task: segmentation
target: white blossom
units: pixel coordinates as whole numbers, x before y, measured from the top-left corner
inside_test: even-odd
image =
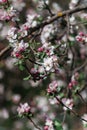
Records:
[[[74,104],[73,99],[67,99],[63,100],[63,101],[66,106],[66,108],[64,105],[63,109],[66,111],[69,107],[69,109],[72,109],[73,105]],[[67,109],[67,107],[68,107],[68,108]]]
[[[25,104],[20,104],[20,105],[17,109],[18,115],[21,116],[27,113],[28,114],[29,113],[31,108],[30,107],[28,104],[29,103],[23,103]]]
[[[48,58],[44,58],[44,62],[43,65],[46,70],[46,71],[50,71],[52,69],[53,65],[52,57],[46,57]]]

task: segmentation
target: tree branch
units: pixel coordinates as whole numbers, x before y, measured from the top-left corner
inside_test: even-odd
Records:
[[[67,106],[56,96],[55,95],[56,100],[64,107],[65,107],[77,117],[81,120],[87,122],[87,120],[83,118],[77,113],[73,110],[71,109]]]
[[[11,50],[11,46],[9,46],[5,47],[5,48],[1,50],[0,55],[0,61],[1,59],[7,52]]]
[[[75,9],[70,10],[62,11],[64,12],[59,12],[54,16],[49,19],[44,21],[39,25],[38,25],[35,27],[29,29],[28,36],[39,29],[42,28],[47,25],[53,22],[61,17],[67,16],[67,13],[69,15],[79,12],[83,10],[86,10],[87,9],[87,5],[81,4],[83,5],[73,8]],[[4,54],[5,53],[12,48],[9,46],[7,46],[7,47],[3,49],[0,53],[0,59]],[[25,39],[27,37],[26,35]],[[21,40],[20,38],[19,40]]]

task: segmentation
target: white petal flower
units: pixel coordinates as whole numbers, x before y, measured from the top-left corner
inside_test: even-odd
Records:
[[[26,112],[28,114],[29,113],[31,108],[30,107],[28,104],[29,103],[23,103],[25,104],[20,104],[20,105],[17,109],[17,111],[19,115],[20,116],[24,115]]]
[[[46,71],[50,71],[51,70],[53,66],[53,62],[51,57],[46,57],[48,58],[44,58],[44,62],[43,65],[46,70]]]

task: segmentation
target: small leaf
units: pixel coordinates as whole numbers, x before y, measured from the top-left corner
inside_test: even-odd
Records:
[[[63,130],[61,123],[56,120],[54,122],[54,126],[56,129],[57,130]]]
[[[23,62],[22,60],[19,60],[19,61],[20,66]]]
[[[73,41],[72,41],[70,42],[70,46],[72,46],[76,43]]]
[[[19,69],[22,71],[26,68],[22,65],[19,65]]]
[[[24,81],[29,80],[31,76],[29,75],[30,76],[26,77],[23,79]]]

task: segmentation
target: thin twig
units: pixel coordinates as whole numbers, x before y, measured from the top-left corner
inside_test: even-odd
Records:
[[[36,129],[40,130],[42,129],[38,126],[37,125],[30,117],[27,117],[35,127]]]
[[[87,59],[82,65],[74,69],[73,74],[78,71],[79,71],[84,68],[87,64]]]
[[[85,83],[85,84],[78,92],[80,93],[86,89],[87,87],[87,83]]]
[[[46,5],[45,10],[46,8],[52,17],[53,15],[53,14],[49,6],[48,7],[48,3],[47,5],[45,1],[44,0],[45,7]]]
[[[83,21],[83,22],[72,23],[69,25],[74,26],[82,24],[86,25],[87,23],[87,21]]]
[[[56,96],[55,97],[56,99],[61,105],[65,107],[77,117],[82,120],[86,122],[87,122],[87,120],[83,118],[79,117],[81,116],[73,110],[71,109],[67,106]]]
[[[33,60],[29,58],[29,61],[39,66],[42,66],[42,64]]]
[[[65,110],[64,112],[63,121],[62,122],[62,126],[64,123],[66,118],[66,114],[67,114]]]
[[[8,8],[10,6],[9,1],[7,0],[7,2]]]
[[[82,96],[79,92],[80,91],[76,91],[76,93],[80,98],[85,105],[86,103]]]

